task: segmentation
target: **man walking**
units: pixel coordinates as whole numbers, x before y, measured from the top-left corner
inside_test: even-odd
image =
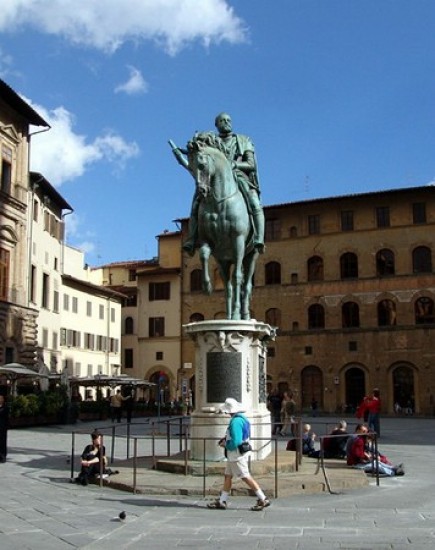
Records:
[[[226,509],[229,496],[231,490],[233,477],[241,478],[255,493],[257,497],[257,503],[250,509],[254,511],[260,511],[269,506],[270,502],[258,484],[252,477],[249,471],[248,462],[249,450],[250,425],[249,420],[241,413],[245,410],[242,405],[233,398],[227,398],[225,402],[220,408],[221,412],[230,414],[231,418],[225,436],[219,443],[225,450],[225,454],[227,458],[223,488],[221,492],[220,498],[208,504],[208,508],[215,509]]]

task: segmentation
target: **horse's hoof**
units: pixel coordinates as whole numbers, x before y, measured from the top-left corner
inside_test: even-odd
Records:
[[[204,293],[211,296],[213,289],[211,284],[208,284],[204,285]]]

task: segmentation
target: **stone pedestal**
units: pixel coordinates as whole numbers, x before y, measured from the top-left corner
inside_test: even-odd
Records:
[[[218,413],[219,406],[230,396],[244,405],[247,417],[251,424],[251,432],[253,451],[251,460],[261,460],[270,454],[271,420],[266,404],[266,374],[267,342],[275,338],[274,329],[267,324],[253,320],[245,321],[214,320],[192,323],[184,326],[186,333],[194,340],[196,349],[195,360],[195,410],[191,417],[191,459],[202,460],[204,456],[204,443],[202,438],[216,438],[205,443],[206,460],[223,460],[223,451],[216,442],[224,436],[230,416]],[[256,437],[265,439],[256,441]]]

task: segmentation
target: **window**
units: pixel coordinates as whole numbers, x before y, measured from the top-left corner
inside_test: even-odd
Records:
[[[416,324],[432,324],[435,322],[434,311],[434,304],[433,300],[427,297],[423,297],[416,300],[415,305],[415,320]]]
[[[325,326],[325,315],[323,306],[319,304],[312,304],[308,309],[308,329],[323,329]]]
[[[281,221],[277,219],[265,219],[265,240],[268,241],[279,240],[281,237]]]
[[[322,281],[324,278],[323,259],[318,256],[314,256],[309,258],[307,264],[307,275],[308,281]]]
[[[190,316],[189,321],[191,323],[204,321],[204,315],[200,313],[194,313]]]
[[[88,301],[86,303],[86,315],[89,317],[93,316],[92,315],[92,302]]]
[[[149,320],[149,337],[161,337],[165,336],[165,321],[164,317],[150,317]]]
[[[78,298],[76,297],[72,297],[72,312],[74,313],[78,313]]]
[[[280,263],[272,261],[265,265],[265,285],[277,284],[281,284],[281,267]]]
[[[9,277],[10,255],[9,251],[4,249],[0,248],[0,299],[7,300],[8,298]]]
[[[84,345],[85,349],[92,350],[94,349],[94,335],[90,333],[85,333],[84,336]]]
[[[67,341],[66,335],[66,331],[67,332],[65,328],[61,328],[60,333],[60,344],[61,346],[65,346]]]
[[[131,281],[135,281],[136,279],[136,270],[134,269],[129,269],[128,272],[128,280]]]
[[[63,296],[63,307],[64,311],[69,311],[69,295],[65,294]]]
[[[130,369],[134,367],[133,356],[133,349],[129,348],[126,348],[124,351],[124,368],[126,368]]]
[[[308,218],[308,233],[311,235],[320,233],[320,216],[318,215],[309,215]]]
[[[298,284],[298,273],[291,273],[291,284],[294,285]]]
[[[155,283],[149,283],[149,301],[162,300],[170,300],[170,282],[159,282]]]
[[[104,320],[104,306],[103,304],[99,304],[99,318],[100,320]]]
[[[52,348],[53,350],[57,350],[58,348],[58,335],[56,331],[53,331],[52,336]]]
[[[431,252],[430,248],[424,246],[420,246],[415,248],[412,253],[413,269],[413,273],[432,273],[432,267]]]
[[[354,222],[353,211],[349,210],[344,210],[346,211],[341,211],[341,230],[344,231],[353,231],[354,229]]]
[[[36,222],[38,221],[39,206],[39,202],[35,199],[34,198],[33,205],[33,221]]]
[[[48,330],[47,328],[43,328],[42,331],[42,346],[43,348],[47,348],[48,346],[48,337],[49,335]]]
[[[202,290],[202,270],[198,269],[196,269],[191,272],[190,277],[190,290],[191,292],[200,291]]]
[[[133,295],[125,297],[127,298],[122,299],[122,307],[136,307],[137,305],[137,295],[135,294]]]
[[[267,356],[271,358],[275,357],[276,356],[276,352],[275,347],[268,347],[267,350]]]
[[[59,313],[59,293],[58,291],[54,291],[53,294],[53,310],[55,313]]]
[[[126,317],[125,320],[125,334],[133,334],[134,332],[134,322],[132,317]]]
[[[348,344],[348,350],[351,351],[358,351],[358,343],[355,341],[349,341]]]
[[[9,147],[3,146],[2,155],[2,161],[1,176],[0,189],[5,193],[11,194],[12,170],[12,151]]]
[[[347,302],[342,305],[342,328],[354,328],[360,326],[359,311],[359,307],[357,303],[353,302]]]
[[[390,276],[395,274],[395,258],[394,254],[391,250],[387,249],[383,249],[378,251],[376,255],[376,273],[378,277]]]
[[[389,227],[390,225],[390,212],[389,207],[377,207],[376,210],[376,219],[377,227],[380,228]]]
[[[377,306],[378,326],[391,326],[396,325],[396,306],[394,302],[388,299],[384,299],[379,302]]]
[[[312,355],[313,351],[312,346],[305,346],[305,355]]]
[[[344,253],[340,258],[340,267],[341,279],[345,279],[358,278],[358,259],[355,253]]]
[[[48,309],[49,305],[49,275],[44,273],[43,275],[42,284],[42,293],[41,306]]]
[[[36,286],[37,274],[37,270],[35,265],[31,265],[30,280],[30,295],[29,297],[31,302],[36,303]]]
[[[110,310],[110,319],[113,324],[115,321],[115,310],[116,309],[112,308]]]
[[[109,351],[112,353],[117,353],[118,351],[118,339],[114,338],[110,338],[109,343]]]
[[[159,351],[157,351],[156,354],[156,360],[158,361],[162,361],[164,356],[163,352]]]
[[[422,224],[426,223],[427,220],[426,215],[426,204],[423,202],[419,202],[417,203],[413,203],[412,207],[413,209],[413,223],[416,224]]]
[[[280,327],[281,325],[281,310],[277,308],[271,308],[266,311],[265,316],[265,322],[273,327]]]

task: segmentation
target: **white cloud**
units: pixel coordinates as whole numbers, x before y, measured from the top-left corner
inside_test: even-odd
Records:
[[[35,135],[32,139],[30,170],[41,172],[53,185],[58,186],[65,182],[81,176],[91,165],[101,161],[109,162],[122,167],[128,159],[135,157],[139,154],[139,146],[134,142],[127,142],[116,133],[109,131],[91,141],[85,136],[74,132],[74,117],[68,110],[61,106],[49,111],[43,107],[33,104],[28,98],[24,99],[50,124],[51,129],[46,132]]]
[[[94,235],[90,232],[86,230],[82,231],[84,223],[81,217],[75,211],[65,218],[65,222],[66,242],[70,245],[80,250],[85,254],[94,252],[97,247],[93,241]]]
[[[151,40],[162,46],[169,54],[174,55],[185,45],[194,41],[200,41],[207,47],[211,44],[220,42],[239,43],[247,40],[247,30],[245,24],[235,13],[225,0],[88,0],[80,2],[79,7],[77,0],[2,0],[2,7],[0,11],[0,30],[17,31],[32,27],[41,32],[64,37],[74,43],[86,45],[108,52],[113,52],[128,40],[140,41]]]
[[[148,84],[144,79],[140,71],[132,66],[128,67],[130,74],[129,79],[125,83],[118,85],[115,89],[115,93],[123,92],[129,95],[133,95],[148,92]]]

